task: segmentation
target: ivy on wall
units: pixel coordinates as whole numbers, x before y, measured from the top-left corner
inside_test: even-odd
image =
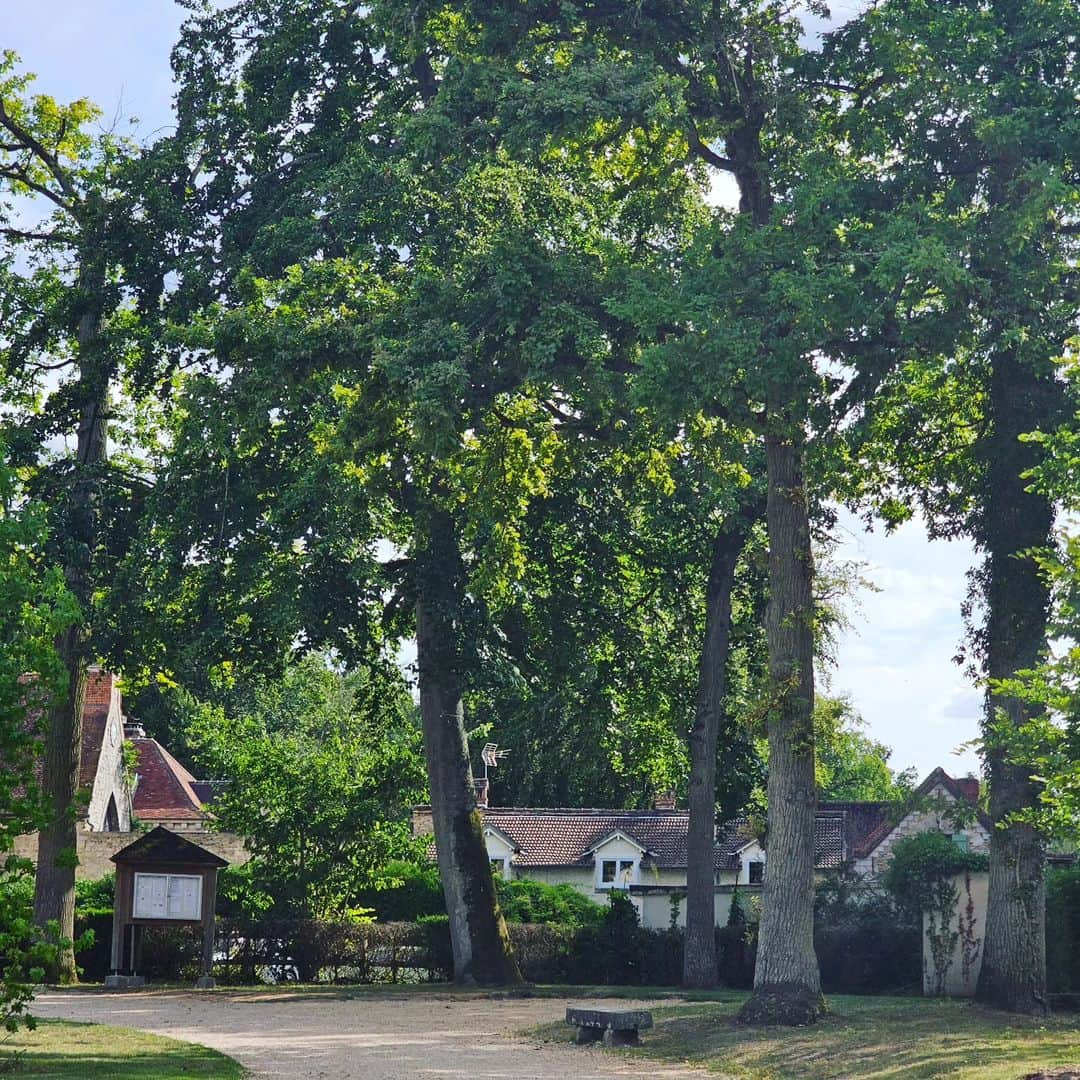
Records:
[[[964,982],[970,982],[981,950],[981,940],[975,934],[975,907],[971,889],[971,873],[988,869],[988,856],[959,848],[948,835],[934,830],[901,839],[893,849],[893,856],[883,878],[883,886],[899,903],[913,914],[924,914],[926,921],[926,933],[933,973],[933,993],[944,995],[947,975],[958,945],[960,952]],[[964,903],[961,909],[961,891],[954,882],[961,875],[964,883]]]

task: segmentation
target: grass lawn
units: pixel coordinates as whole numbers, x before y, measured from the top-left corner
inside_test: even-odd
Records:
[[[187,1080],[203,1076],[217,1080],[239,1080],[247,1074],[234,1060],[208,1048],[124,1028],[60,1021],[40,1021],[35,1032],[22,1031],[6,1039],[0,1034],[0,1074],[13,1054],[19,1055],[12,1077],[18,1080],[24,1077],[88,1080],[95,1078],[116,1078],[120,1080]]]
[[[705,1065],[713,1074],[738,1080],[906,1080],[947,1077],[951,1080],[1014,1080],[1038,1069],[1080,1064],[1080,1017],[1064,1015],[1039,1023],[983,1009],[967,1001],[841,996],[830,998],[830,1014],[813,1028],[749,1028],[735,1019],[745,995],[730,992],[726,1000],[654,1008],[654,1027],[638,1050],[623,1051],[645,1058]],[[574,1029],[553,1023],[534,1032],[546,1041],[571,1042]]]

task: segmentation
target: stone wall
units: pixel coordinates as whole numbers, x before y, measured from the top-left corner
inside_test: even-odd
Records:
[[[96,772],[90,788],[90,798],[84,815],[94,831],[104,831],[107,827],[107,816],[110,799],[115,803],[118,825],[121,830],[131,830],[131,797],[123,757],[123,724],[121,708],[121,695],[115,675],[92,670],[87,687],[86,710],[107,708],[107,715],[102,733]]]
[[[79,864],[76,871],[77,878],[81,880],[96,880],[114,871],[115,867],[111,860],[112,855],[138,838],[143,833],[139,831],[96,833],[80,830],[78,834],[78,848]],[[232,865],[240,865],[247,862],[250,857],[240,836],[227,832],[186,830],[183,835],[188,839],[212,851],[228,861]],[[37,852],[37,834],[30,834],[15,839],[15,850],[18,855],[35,860]]]
[[[935,808],[914,811],[902,819],[871,853],[869,857],[854,861],[854,871],[861,876],[882,874],[890,861],[893,848],[900,839],[933,830],[950,835],[960,832],[967,836],[969,851],[985,853],[989,851],[989,836],[985,828],[977,820],[959,830],[950,819],[947,807],[955,801],[943,786],[939,786],[928,796],[938,804]]]

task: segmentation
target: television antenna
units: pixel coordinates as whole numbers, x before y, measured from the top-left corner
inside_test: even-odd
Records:
[[[497,743],[488,743],[484,745],[481,753],[481,757],[484,767],[484,780],[488,781],[488,769],[497,767],[499,761],[511,754],[509,749],[499,749]]]

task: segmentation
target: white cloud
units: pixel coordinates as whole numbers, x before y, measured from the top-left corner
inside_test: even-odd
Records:
[[[852,627],[841,636],[837,650],[837,664],[830,681],[832,693],[848,693],[866,721],[871,734],[894,748],[893,767],[915,766],[922,777],[937,765],[960,775],[979,767],[975,754],[969,749],[954,757],[955,749],[977,735],[981,696],[953,660],[963,636],[961,606],[967,591],[966,573],[975,556],[966,542],[929,541],[921,521],[910,522],[892,534],[866,533],[857,519],[846,513],[841,515],[842,557],[866,562],[863,574],[881,591],[862,590],[852,617]]]

